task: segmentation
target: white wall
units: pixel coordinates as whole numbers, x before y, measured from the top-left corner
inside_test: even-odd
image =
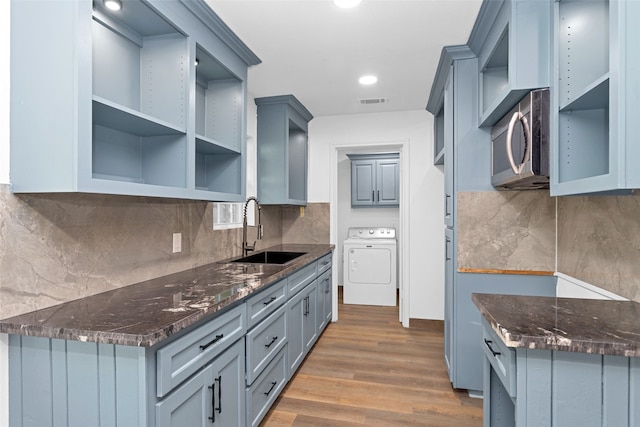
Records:
[[[387,143],[391,145],[400,141],[409,141],[410,151],[408,165],[410,173],[409,186],[409,273],[405,272],[405,279],[410,289],[409,318],[443,319],[444,313],[444,243],[444,231],[442,222],[444,181],[442,170],[433,165],[433,139],[432,135],[433,117],[429,112],[416,111],[321,117],[314,118],[310,123],[309,134],[309,202],[329,202],[331,198],[331,180],[329,175],[332,150],[337,146],[367,145]],[[332,242],[338,247],[338,242]]]
[[[10,57],[9,50],[9,29],[10,1],[0,1],[0,184],[9,184],[9,85],[9,63]],[[0,334],[0,427],[4,427],[8,426],[8,365],[7,356],[8,350],[6,334]]]

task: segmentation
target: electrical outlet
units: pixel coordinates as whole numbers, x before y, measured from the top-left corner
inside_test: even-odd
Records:
[[[173,253],[177,253],[181,252],[181,233],[173,233]]]

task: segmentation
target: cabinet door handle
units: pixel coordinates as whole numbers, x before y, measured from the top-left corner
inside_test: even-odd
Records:
[[[215,411],[216,409],[220,415],[222,412],[222,408],[221,399],[222,393],[221,389],[222,387],[222,383],[221,381],[222,379],[221,374],[219,377],[214,380],[218,383],[218,408],[214,408]]]
[[[380,202],[380,192],[381,191],[377,190],[377,202]]]
[[[215,423],[215,409],[216,411],[215,404],[215,382],[210,386],[208,388],[213,391],[212,392],[211,407],[212,405],[212,416],[208,417],[212,424]]]
[[[276,300],[278,298],[274,296],[273,296],[267,301],[266,301],[262,303],[266,306],[270,304]]]
[[[445,216],[449,216],[450,214],[449,205],[449,201],[451,197],[452,196],[447,194],[445,197]]]
[[[270,343],[266,344],[265,345],[266,348],[268,348],[278,340],[278,337],[276,336],[274,336],[271,341]]]
[[[309,314],[309,296],[306,296],[304,299],[304,313],[303,311],[304,316],[308,316]]]
[[[272,392],[275,387],[277,383],[278,382],[274,381],[271,384],[271,385],[270,389],[266,392],[263,393],[267,396],[269,396],[271,392]]]
[[[375,190],[372,190],[372,202],[375,202]]]
[[[494,350],[491,345],[492,343],[492,341],[485,338],[484,341],[485,344],[488,348],[494,357],[501,354],[500,352]]]
[[[448,238],[446,238],[445,241],[445,261],[449,261],[453,258],[449,257],[449,246],[451,242],[452,241]]]
[[[223,338],[224,334],[218,334],[220,335],[216,335],[216,337],[211,341],[203,345],[201,345],[199,346],[201,350],[205,350],[205,349],[219,341],[219,340]]]

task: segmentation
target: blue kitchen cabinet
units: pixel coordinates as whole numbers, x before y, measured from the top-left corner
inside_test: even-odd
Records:
[[[156,427],[210,426],[212,425],[229,426],[243,425],[245,414],[245,391],[243,386],[245,370],[245,346],[244,340],[240,340],[218,357],[195,376],[183,384],[156,405]]]
[[[434,115],[442,113],[443,135],[444,140],[445,210],[444,257],[445,261],[444,306],[444,357],[452,387],[479,392],[483,387],[482,369],[483,357],[481,342],[480,314],[471,301],[472,292],[496,293],[509,293],[533,295],[555,295],[555,277],[548,276],[472,273],[458,271],[457,256],[458,241],[456,209],[458,192],[495,191],[491,184],[490,134],[487,128],[478,127],[478,99],[479,93],[478,58],[467,46],[448,46],[443,49],[427,107]]]
[[[319,336],[331,321],[332,317],[332,270],[330,268],[318,276],[317,293],[318,291],[317,302],[318,306],[317,310],[317,318],[316,322]]]
[[[475,77],[479,80],[478,114],[480,126],[491,126],[501,119],[529,90],[549,86],[551,81],[549,62],[552,53],[551,30],[552,2],[533,0],[505,0],[501,1],[483,1],[467,45],[478,55],[479,74]]]
[[[640,4],[635,1],[561,1],[554,3],[554,32],[555,54],[553,61],[555,73],[552,86],[551,195],[566,195],[596,193],[603,194],[618,194],[627,190],[640,188],[640,169],[638,165],[640,146],[634,125],[640,113],[640,82],[638,78],[640,71],[640,52],[636,43],[640,38],[640,30],[637,24],[640,19]]]
[[[287,379],[291,378],[317,339],[318,335],[317,322],[318,299],[317,296],[317,280],[314,280],[301,291],[290,299],[287,305],[287,333],[289,337],[287,368]]]
[[[484,427],[566,426],[570,425],[591,426],[640,426],[639,396],[640,390],[640,358],[562,351],[507,347],[485,318],[483,319],[484,385]]]
[[[238,39],[203,1],[171,2],[153,0],[124,2],[122,10],[115,12],[106,9],[100,1],[37,1],[13,0],[11,9],[12,77],[11,110],[11,187],[14,192],[81,192],[212,200],[244,200],[247,67],[261,61]],[[33,57],[46,66],[34,66]],[[40,75],[46,67],[47,78]]]
[[[392,154],[348,154],[351,161],[351,203],[352,207],[399,207],[399,156],[396,152]]]
[[[308,159],[308,124],[313,117],[303,104],[292,95],[256,98],[258,122],[257,127],[257,186],[258,198],[262,204],[291,205],[307,205]]]

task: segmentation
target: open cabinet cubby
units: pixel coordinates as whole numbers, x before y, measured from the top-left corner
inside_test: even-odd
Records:
[[[444,165],[445,152],[444,133],[445,133],[444,126],[444,121],[445,116],[444,111],[444,105],[442,105],[438,111],[434,116],[434,165]]]
[[[485,111],[491,107],[496,101],[505,96],[505,92],[508,91],[509,79],[509,29],[508,24],[501,36],[499,41],[486,64],[481,71],[482,91],[482,99],[481,111]]]

